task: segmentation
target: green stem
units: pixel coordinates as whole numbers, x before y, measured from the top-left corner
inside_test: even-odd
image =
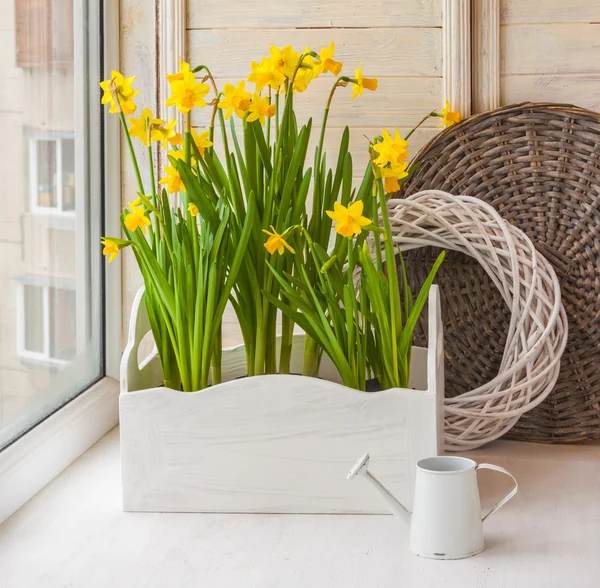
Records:
[[[221,366],[222,368],[222,323],[218,329],[217,334],[215,338],[214,345],[212,360],[212,369],[211,373],[213,386],[217,384],[221,383],[222,379]]]
[[[429,119],[429,118],[438,116],[436,112],[432,110],[432,112],[424,116],[421,120],[404,138],[405,141],[409,141],[408,140],[417,129]]]
[[[294,322],[284,313],[282,316],[282,332],[281,341],[280,360],[279,373],[289,374],[291,369],[291,358],[293,339]]]
[[[135,172],[139,190],[143,194],[145,194],[143,184],[139,167],[129,132],[124,114],[120,110],[119,115],[122,127],[124,131]]]
[[[384,235],[384,242],[386,254],[386,270],[388,286],[389,304],[389,311],[391,331],[391,351],[393,370],[393,376],[396,381],[392,384],[396,387],[399,387],[398,354],[397,352],[398,340],[401,330],[401,326],[400,321],[402,317],[397,315],[400,308],[399,286],[395,258],[394,246],[392,241],[392,237],[383,184],[383,180],[380,177],[377,181],[377,188],[383,223]]]

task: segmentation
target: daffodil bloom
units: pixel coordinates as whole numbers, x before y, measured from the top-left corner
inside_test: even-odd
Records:
[[[446,100],[444,107],[442,110],[442,116],[441,114],[442,121],[439,127],[448,127],[453,125],[462,121],[462,114],[459,112],[450,112],[450,104],[449,100]]]
[[[270,86],[273,90],[278,91],[283,84],[285,80],[283,73],[277,69],[271,60],[267,58],[263,58],[260,64],[254,61],[251,62],[251,72],[248,77],[248,81],[255,84],[257,92],[261,92],[265,86]]]
[[[175,132],[175,135],[168,139],[168,141],[171,147],[181,146],[185,143],[184,142],[183,136],[179,133]]]
[[[281,72],[286,78],[291,78],[297,65],[301,55],[293,50],[292,46],[288,45],[281,49],[274,46],[270,48],[271,61],[275,68]]]
[[[191,131],[192,138],[201,156],[204,157],[205,149],[213,146],[213,143],[209,140],[210,132],[207,130],[202,132],[199,135],[193,127]]]
[[[265,234],[269,235],[269,239],[265,242],[264,246],[271,255],[277,252],[281,255],[284,253],[285,248],[293,254],[295,253],[295,250],[288,244],[283,236],[278,233],[272,225],[270,227],[271,231],[263,230]]]
[[[315,77],[324,72],[329,72],[336,76],[340,74],[343,66],[342,63],[335,60],[333,58],[335,50],[335,46],[332,41],[329,47],[325,47],[320,51],[319,58],[319,63],[316,64],[315,69]]]
[[[374,92],[378,86],[378,80],[375,78],[364,78],[362,70],[362,62],[357,70],[355,70],[355,79],[351,81],[354,83],[352,94],[352,99],[358,96],[363,94],[364,88]]]
[[[167,74],[166,77],[170,84],[175,81],[182,81],[185,75],[191,73],[190,67],[189,63],[184,62],[180,60],[179,64],[180,68],[180,71],[174,74]]]
[[[408,162],[404,162],[398,167],[385,167],[380,169],[382,178],[384,179],[384,189],[386,193],[396,192],[400,190],[399,180],[408,176]]]
[[[363,227],[372,223],[372,221],[362,215],[363,209],[363,202],[360,199],[352,204],[347,208],[338,202],[334,202],[334,211],[326,211],[326,213],[336,224],[335,228],[336,232],[344,237],[352,237],[352,235],[361,233]]]
[[[186,189],[176,168],[168,165],[164,167],[164,170],[167,175],[159,181],[159,184],[166,185],[168,194],[179,192],[181,190],[185,192]]]
[[[382,131],[383,141],[374,145],[373,150],[379,155],[373,162],[381,167],[391,164],[392,167],[398,167],[408,156],[408,142],[402,139],[398,130],[396,127],[394,139],[386,129]]]
[[[196,217],[199,213],[199,209],[198,208],[195,204],[191,203],[188,207],[188,210],[192,217]]]
[[[176,119],[171,119],[168,124],[163,121],[162,120],[160,125],[151,127],[151,132],[156,135],[161,142],[162,149],[166,149],[168,145],[174,146],[182,143],[183,141],[181,136],[175,129],[177,123]],[[151,134],[151,141],[153,139]]]
[[[255,91],[249,109],[248,123],[259,120],[262,125],[264,125],[267,117],[272,117],[275,113],[276,106],[273,104],[269,104],[268,97],[262,97]]]
[[[315,77],[312,69],[303,67],[298,70],[298,71],[294,79],[293,87],[294,91],[299,92],[304,92],[307,88],[311,80]]]
[[[225,119],[228,119],[234,111],[239,118],[243,119],[250,105],[251,94],[245,90],[245,80],[241,80],[237,86],[230,84],[225,84],[223,92],[225,97],[218,103],[218,107],[225,110]]]
[[[146,231],[146,226],[150,226],[150,220],[145,214],[144,208],[140,206],[136,206],[130,203],[130,207],[131,211],[125,218],[124,222],[127,229],[133,232],[140,228],[144,234]]]
[[[190,111],[192,107],[205,107],[206,103],[203,97],[207,95],[209,91],[208,85],[197,82],[194,74],[190,72],[182,73],[183,80],[177,79],[174,81],[170,82],[171,95],[166,102],[166,106],[176,106],[181,113],[186,113]]]
[[[114,70],[111,73],[111,78],[100,83],[100,87],[104,92],[101,102],[104,104],[110,104],[109,113],[116,113],[122,112],[127,115],[132,114],[137,109],[136,105],[132,99],[141,92],[133,89],[132,84],[136,77],[134,76],[126,78],[118,71]]]
[[[157,129],[165,122],[161,119],[155,119],[150,109],[146,108],[142,112],[140,118],[130,118],[129,121],[130,125],[129,132],[130,136],[138,138],[145,147],[149,146],[150,142],[153,142],[161,140],[161,136]]]
[[[119,252],[119,247],[115,242],[107,238],[100,241],[104,246],[102,252],[104,256],[108,256],[108,263],[110,263],[115,259]]]

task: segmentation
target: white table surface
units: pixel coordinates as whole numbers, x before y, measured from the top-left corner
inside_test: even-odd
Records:
[[[476,557],[459,561],[429,561],[407,552],[407,530],[401,521],[391,516],[140,514],[121,512],[118,432],[116,428],[0,527],[0,588],[85,588],[352,587],[569,588],[600,588],[600,444],[552,446],[499,441],[470,454],[473,458],[507,467],[520,481],[520,494],[486,522],[486,550]],[[481,472],[480,477],[483,505],[490,505],[511,486],[507,478],[492,472]],[[372,456],[372,472],[377,473],[376,456]]]

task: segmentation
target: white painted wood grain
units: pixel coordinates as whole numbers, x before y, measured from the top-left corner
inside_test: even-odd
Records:
[[[437,454],[442,445],[443,354],[443,346],[438,289],[433,286],[429,299],[430,350],[413,349],[411,389],[393,389],[375,393],[360,392],[342,386],[332,362],[325,357],[321,367],[321,378],[308,378],[296,375],[274,375],[245,378],[245,357],[243,347],[223,351],[223,382],[199,392],[185,393],[149,385],[159,366],[156,351],[138,367],[137,346],[149,327],[141,290],[135,300],[128,342],[122,361],[120,408],[123,493],[123,509],[129,511],[178,512],[230,512],[345,513],[386,512],[377,498],[363,485],[345,484],[345,472],[365,450],[380,456],[380,467],[392,488],[410,502],[414,481],[414,466],[420,458]],[[292,372],[299,370],[302,362],[303,336],[293,338]],[[160,386],[160,378],[150,385]]]
[[[600,50],[600,25],[585,23],[568,23],[563,24],[509,25],[502,26],[501,35],[501,70],[503,74],[523,74],[600,73],[600,63],[598,57]]]
[[[269,55],[269,46],[292,45],[297,51],[309,46],[317,51],[335,41],[336,47],[336,58],[344,64],[344,72],[354,75],[354,70],[362,61],[365,77],[430,76],[442,76],[442,34],[439,28],[335,29],[289,29],[238,29],[192,30],[188,32],[189,61],[194,65],[207,63],[216,77],[245,78],[250,72],[250,62],[254,60],[260,62],[261,57]],[[365,17],[365,26],[369,27],[369,20]]]
[[[294,0],[247,0],[243,2],[224,2],[220,0],[192,0],[189,5],[188,28],[193,29],[244,28],[331,28],[364,27],[367,20],[370,27],[438,27],[442,25],[441,10],[441,0],[350,0],[343,2],[336,0],[305,0],[301,2]]]
[[[527,0],[502,0],[500,17],[503,24],[512,24],[552,23],[579,22],[583,23],[600,22],[600,0],[572,0],[568,2],[561,0],[545,0],[538,2]]]
[[[471,0],[444,0],[443,7],[444,23],[443,30],[444,82],[444,99],[449,100],[452,110],[460,112],[465,116],[471,115]]]
[[[473,112],[477,113],[497,108],[500,104],[500,0],[472,0],[472,68]]]
[[[512,102],[531,101],[546,101],[562,103],[568,103],[594,110],[600,110],[600,73],[596,74],[559,74],[512,76],[502,76],[500,80],[501,96],[502,103],[507,104]]]
[[[329,114],[328,127],[334,128],[349,125],[364,128],[412,128],[426,114],[443,106],[441,78],[417,78],[384,78],[379,80],[379,86],[376,92],[365,91],[363,95],[352,100],[350,88],[340,88],[340,92],[336,94],[333,105]],[[320,125],[327,95],[332,83],[331,78],[319,78],[304,92],[295,97],[294,107],[299,121],[305,123],[311,116],[316,127]],[[207,128],[211,113],[209,107],[192,111],[192,125]],[[432,118],[424,127],[434,128],[439,122]],[[220,88],[228,80],[218,80]]]

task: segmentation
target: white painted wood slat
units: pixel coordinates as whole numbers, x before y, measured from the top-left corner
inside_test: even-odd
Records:
[[[600,73],[598,74],[551,75],[502,76],[500,80],[501,100],[503,104],[525,101],[545,101],[574,104],[578,106],[595,110],[600,110]]]
[[[563,24],[529,25],[504,25],[501,30],[501,70],[503,74],[523,74],[600,73],[600,25],[579,23]]]
[[[194,0],[190,2],[188,13],[188,29],[241,28],[289,28],[364,27],[366,19],[370,27],[438,27],[442,25],[441,0],[349,0],[342,2],[338,0],[250,0],[243,2],[223,2],[223,0]]]
[[[269,46],[292,45],[297,51],[309,46],[317,51],[335,41],[337,59],[344,63],[344,71],[351,76],[362,61],[365,77],[430,76],[442,76],[442,29],[433,28],[373,29],[365,28],[360,29],[331,29],[197,30],[188,31],[188,58],[192,64],[207,64],[216,77],[246,77],[250,71],[250,62],[254,60],[260,62],[261,57],[269,55]]]
[[[570,22],[579,22],[583,23],[600,22],[600,0],[572,0],[568,2],[561,0],[543,0],[543,2],[528,0],[503,0],[500,14],[501,24],[559,23]]]

